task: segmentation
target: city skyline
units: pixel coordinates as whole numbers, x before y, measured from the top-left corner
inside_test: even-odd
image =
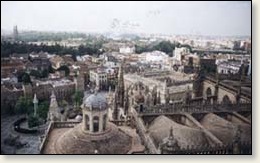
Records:
[[[156,33],[182,35],[180,34],[203,35],[238,36],[251,36],[251,1],[243,2],[156,2],[96,2],[22,2],[1,2],[1,29],[8,30],[12,30],[14,25],[18,25],[19,29],[24,30],[49,31],[88,32],[95,32],[102,33],[106,32],[123,33],[145,33],[149,34]]]

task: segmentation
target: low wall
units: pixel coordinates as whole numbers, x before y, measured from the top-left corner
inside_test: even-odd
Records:
[[[14,122],[13,127],[14,125],[14,130],[17,132],[25,134],[36,134],[38,131],[39,130],[31,129],[22,128],[21,129],[20,124],[26,121],[28,119],[24,117],[22,118],[21,118],[18,120]]]

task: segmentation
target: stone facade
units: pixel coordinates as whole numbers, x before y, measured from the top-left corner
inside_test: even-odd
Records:
[[[150,102],[140,103],[131,102],[130,104],[131,112],[135,120],[136,127],[139,134],[150,153],[155,154],[196,154],[200,153],[207,154],[250,154],[252,145],[251,142],[251,134],[249,131],[251,127],[251,123],[247,116],[251,114],[251,100],[250,85],[245,80],[235,81],[237,80],[229,81],[224,79],[226,78],[208,76],[202,73],[194,77],[193,90],[187,88],[184,92],[182,100],[174,100],[171,102],[160,103],[153,105],[155,95],[153,90],[144,92],[144,98],[151,99]],[[203,132],[206,137],[204,138],[209,144],[196,144],[201,138],[196,139],[196,141],[192,139],[196,135],[186,133],[199,128]],[[166,120],[165,125],[158,124],[160,130],[159,135],[152,136],[158,130],[154,130],[150,127],[155,125],[154,119],[155,119],[161,116],[166,116],[171,119]],[[175,127],[172,132],[175,134],[181,134],[175,137],[170,134],[169,137],[161,137],[162,135],[166,135],[164,128],[171,123]],[[243,126],[243,131],[239,140],[235,141],[230,141],[237,138],[231,133],[237,131],[237,126]],[[143,83],[139,82],[139,84],[133,84],[133,87],[139,89],[138,87],[142,88]],[[189,140],[184,141],[187,145],[181,144],[183,137]],[[166,93],[168,88],[164,85],[163,89]],[[130,95],[134,95],[136,91],[130,91]],[[180,133],[177,126],[183,128]],[[210,118],[211,116],[216,117],[214,121]],[[174,145],[178,139],[178,146]],[[135,101],[129,96],[130,101]],[[151,98],[147,98],[149,94],[151,94]],[[165,101],[169,101],[165,96]],[[224,131],[227,127],[229,131]],[[239,114],[234,112],[234,111],[239,112]],[[181,146],[181,148],[176,147]]]

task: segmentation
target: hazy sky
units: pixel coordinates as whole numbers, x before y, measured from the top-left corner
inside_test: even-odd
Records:
[[[92,32],[136,32],[153,33],[176,34],[192,34],[215,35],[251,35],[251,2],[242,1],[232,2],[145,2],[1,2],[1,29],[11,30],[14,25],[18,25],[18,29],[35,30],[73,31]]]

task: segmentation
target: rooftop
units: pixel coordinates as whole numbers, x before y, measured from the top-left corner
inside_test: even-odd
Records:
[[[42,149],[42,154],[95,154],[95,150],[100,154],[125,154],[136,149],[140,150],[140,146],[136,145],[136,138],[133,139],[133,134],[132,136],[126,131],[119,128],[112,123],[108,123],[108,130],[103,133],[87,133],[82,130],[81,124],[77,124],[74,128],[64,127],[53,127],[50,131],[48,135],[48,140],[46,140],[45,144]]]
[[[183,148],[187,147],[189,145],[195,145],[205,144],[209,145],[209,143],[207,140],[207,138],[201,130],[182,125],[175,122],[169,118],[163,115],[156,118],[152,122],[150,126],[149,127],[149,131],[154,141],[158,148],[160,142],[161,144],[163,140],[169,136],[169,133],[171,126],[173,130],[173,135],[176,139],[180,147]]]

